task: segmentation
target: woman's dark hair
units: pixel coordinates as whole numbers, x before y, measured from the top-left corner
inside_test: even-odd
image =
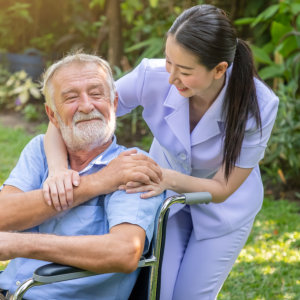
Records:
[[[221,62],[226,61],[229,67],[233,62],[232,72],[229,80],[224,102],[223,107],[223,112],[225,119],[225,131],[223,157],[223,164],[225,164],[225,177],[228,178],[240,154],[247,121],[251,115],[255,118],[257,127],[261,129],[261,120],[254,81],[254,77],[258,77],[254,65],[252,54],[248,45],[242,40],[237,38],[235,29],[223,10],[210,5],[197,5],[185,11],[177,18],[168,32],[168,35],[172,35],[179,44],[198,57],[199,63],[203,65],[210,71]]]

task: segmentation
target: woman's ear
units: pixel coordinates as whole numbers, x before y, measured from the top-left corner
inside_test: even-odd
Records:
[[[215,68],[215,79],[220,79],[225,73],[228,67],[228,63],[224,61],[222,62],[220,62]]]

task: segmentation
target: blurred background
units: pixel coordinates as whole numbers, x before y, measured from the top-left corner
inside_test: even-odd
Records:
[[[42,73],[47,66],[71,51],[79,49],[102,56],[110,62],[116,79],[128,72],[144,58],[164,57],[165,34],[175,19],[184,9],[197,4],[212,4],[224,9],[228,14],[235,26],[239,37],[247,41],[252,49],[259,74],[280,98],[278,115],[261,168],[265,187],[265,200],[264,207],[257,220],[250,238],[220,295],[220,299],[300,299],[300,230],[299,225],[300,177],[300,91],[299,87],[300,63],[300,0],[217,0],[213,1],[173,0],[65,0],[58,1],[47,0],[0,0],[0,184],[2,184],[17,160],[20,152],[32,135],[45,131],[47,127],[47,120],[44,110],[44,100],[39,90],[39,82]],[[130,146],[138,146],[148,151],[153,136],[141,117],[142,108],[138,108],[128,115],[118,119],[117,133],[118,143]]]
[[[272,193],[277,196],[281,193],[286,193],[293,198],[299,199],[300,171],[300,95],[299,87],[300,61],[300,0],[224,0],[200,1],[186,0],[182,1],[174,0],[65,0],[61,1],[45,0],[0,0],[0,111],[20,111],[28,121],[36,120],[45,121],[43,101],[38,88],[38,81],[45,67],[72,50],[83,49],[88,52],[97,54],[110,61],[116,80],[137,65],[143,57],[164,57],[165,34],[177,16],[185,9],[191,6],[204,3],[216,5],[226,11],[235,25],[239,37],[248,41],[253,51],[256,64],[260,75],[280,97],[280,107],[276,123],[262,167],[265,179],[272,187]],[[128,145],[137,145],[148,151],[153,136],[141,118],[141,109],[139,108],[131,114],[119,120],[118,131],[119,142]]]

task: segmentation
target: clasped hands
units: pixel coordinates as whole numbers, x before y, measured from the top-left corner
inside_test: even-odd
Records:
[[[141,192],[141,198],[148,198],[158,195],[163,192],[166,188],[163,181],[163,170],[149,157],[143,154],[138,153],[136,149],[132,149],[122,153],[114,159],[105,167],[95,174],[101,181],[101,177],[106,176],[106,178],[110,178],[109,184],[106,188],[106,192],[113,192],[117,190],[124,190],[128,193],[134,193]],[[53,205],[55,209],[59,211],[68,209],[73,204],[73,188],[80,185],[80,177],[77,171],[63,168],[50,172],[48,177],[43,186],[44,199],[49,206]]]

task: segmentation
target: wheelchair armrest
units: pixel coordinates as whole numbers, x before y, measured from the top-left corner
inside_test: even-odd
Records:
[[[210,203],[212,199],[212,195],[208,192],[194,192],[192,193],[184,193],[185,199],[186,204],[190,205],[197,204],[206,204]]]
[[[69,280],[85,277],[97,275],[98,274],[88,271],[87,271],[73,267],[54,263],[51,263],[46,265],[42,266],[35,270],[35,271],[33,275],[33,279],[37,282],[45,284],[64,281]]]

